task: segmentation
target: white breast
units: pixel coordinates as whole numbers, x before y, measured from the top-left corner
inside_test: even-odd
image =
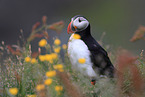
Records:
[[[92,67],[93,64],[92,63],[90,57],[90,51],[88,49],[87,45],[80,39],[74,39],[72,38],[73,34],[72,35],[69,40],[68,47],[68,55],[69,57],[73,68],[77,70],[83,74],[86,75],[91,78],[93,77],[93,78],[95,77],[96,79],[97,76],[95,72]],[[85,58],[86,60],[85,64],[82,64],[78,63],[78,59],[79,59],[81,58]]]

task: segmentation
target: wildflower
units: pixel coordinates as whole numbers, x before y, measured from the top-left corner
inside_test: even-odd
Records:
[[[74,34],[73,37],[75,39],[80,39],[82,37],[78,34]]]
[[[49,39],[49,36],[47,31],[44,31],[43,34],[46,39]]]
[[[63,90],[63,87],[61,86],[55,86],[55,91],[58,91],[56,92],[61,91]]]
[[[45,87],[45,85],[43,84],[39,84],[36,86],[36,90],[39,91],[43,90]]]
[[[38,96],[34,94],[32,95],[28,95],[25,97],[36,97]]]
[[[64,26],[64,22],[63,21],[59,21],[59,22],[54,23],[48,27],[50,28],[48,29],[54,30],[58,33],[60,33],[60,32]]]
[[[43,24],[45,25],[46,24],[47,18],[46,16],[43,16],[42,19]]]
[[[61,64],[56,65],[52,66],[55,68],[53,69],[63,69],[63,65]]]
[[[52,79],[46,79],[44,82],[45,85],[50,85],[52,83]]]
[[[81,64],[84,64],[86,60],[85,58],[81,58],[79,60],[78,58],[78,62]]]
[[[39,55],[39,60],[41,61],[45,61],[45,56],[43,55]]]
[[[117,75],[118,79],[117,84],[122,91],[124,92],[124,91],[129,94],[131,94],[131,96],[129,97],[133,97],[133,95],[143,94],[141,93],[143,92],[142,89],[143,89],[142,86],[144,84],[143,80],[142,75],[140,72],[140,69],[135,65],[136,63],[136,59],[137,61],[138,57],[134,56],[128,51],[123,49],[119,49],[119,53],[117,55],[117,61],[118,67],[117,65],[118,69],[116,70],[120,72],[117,72]],[[126,81],[129,81],[129,84],[126,84]],[[128,90],[124,90],[127,88],[128,88]],[[134,91],[132,91],[133,89]],[[133,94],[131,93],[133,92]]]
[[[61,49],[60,47],[56,47],[58,48],[54,48],[54,52],[57,53],[59,53]]]
[[[59,70],[60,72],[64,72],[63,67],[63,65],[61,64],[56,65],[52,66],[55,67],[53,68]]]
[[[66,43],[65,45],[64,43],[62,46],[63,49],[66,49],[67,47]]]
[[[26,57],[25,60],[25,62],[30,62],[31,60],[31,58],[30,57]]]
[[[21,55],[21,53],[19,49],[15,50],[13,49],[11,45],[8,45],[7,47],[10,52],[14,55],[19,55],[17,56]]]
[[[10,94],[15,95],[17,95],[18,91],[18,88],[10,88],[9,90]]]
[[[40,52],[33,52],[31,55],[32,58],[34,58],[38,57],[39,53]]]
[[[36,31],[36,29],[40,24],[40,22],[36,22],[33,26],[32,29],[32,33],[35,29]]]
[[[49,71],[47,72],[46,73],[47,78],[48,77],[52,77],[56,75],[56,71]]]
[[[57,69],[57,65],[54,65],[53,68],[56,69]]]
[[[141,39],[144,39],[145,31],[145,27],[141,25],[134,34],[132,38],[129,40],[132,42],[134,42]]]
[[[51,61],[52,59],[52,55],[50,54],[46,54],[45,57],[46,62],[47,61]]]
[[[36,34],[32,37],[39,38],[44,37],[44,36],[41,32],[41,34],[36,33],[38,34]]]
[[[47,44],[47,40],[45,39],[41,39],[39,42],[39,46],[42,47],[43,47]]]
[[[60,72],[64,72],[64,69],[59,69]]]
[[[52,64],[53,62],[53,60],[51,60],[48,62]]]
[[[62,42],[58,39],[55,39],[54,44],[56,45],[60,45],[61,43]]]
[[[31,61],[32,64],[36,63],[38,61],[34,58],[32,58]]]
[[[55,53],[51,53],[52,59],[57,59],[58,57],[59,56]]]

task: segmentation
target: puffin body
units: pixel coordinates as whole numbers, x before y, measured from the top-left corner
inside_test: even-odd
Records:
[[[77,15],[72,18],[70,24],[68,26],[67,32],[69,33],[73,33],[70,38],[68,44],[68,55],[72,64],[72,67],[77,70],[79,71],[86,76],[88,76],[91,80],[91,82],[94,86],[95,82],[96,78],[97,80],[98,75],[104,75],[110,77],[114,77],[114,67],[111,62],[106,51],[102,48],[99,44],[92,36],[90,32],[90,24],[87,19],[83,16]],[[84,64],[81,64],[77,61],[81,58],[84,58],[86,60]],[[80,39],[75,39],[73,38],[74,34],[76,34],[80,36]]]
[[[96,73],[92,67],[93,67],[93,63],[92,63],[91,59],[90,55],[91,57],[91,52],[90,52],[88,47],[84,42],[83,40],[79,39],[73,39],[73,35],[75,34],[72,34],[69,40],[68,47],[68,53],[71,63],[73,66],[72,66],[74,69],[79,71],[86,76],[90,77],[91,78],[95,78],[97,77]],[[83,64],[79,63],[78,61],[80,58],[84,58],[85,59],[85,63]]]

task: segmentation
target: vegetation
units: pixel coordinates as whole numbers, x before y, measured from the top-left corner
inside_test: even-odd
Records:
[[[48,44],[50,38],[49,34],[48,29],[55,30],[58,36],[59,35],[64,26],[63,20],[59,22],[49,25],[47,23],[47,18],[45,15],[42,19],[42,25],[38,22],[32,26],[32,30],[30,35],[26,40],[21,35],[22,44],[14,45],[6,45],[3,41],[0,47],[0,58],[2,59],[1,63],[0,72],[0,95],[3,97],[141,97],[145,96],[144,88],[145,88],[144,82],[145,74],[145,67],[144,52],[142,51],[138,57],[134,56],[126,50],[120,48],[114,55],[114,52],[110,52],[109,55],[111,57],[118,72],[116,72],[116,78],[111,79],[104,77],[100,77],[97,81],[95,86],[91,85],[90,79],[85,77],[77,71],[71,69],[71,65],[68,58],[66,48],[67,50],[67,44],[61,44],[61,40],[55,37],[53,45]],[[38,51],[34,53],[31,49],[31,42],[36,40],[34,38],[41,38],[38,44]],[[82,58],[77,61],[83,65],[86,59]],[[133,36],[132,41],[140,39],[138,36]],[[74,37],[75,39],[79,39],[81,37],[75,34]],[[60,50],[64,51],[62,55],[60,55]],[[141,39],[144,38],[142,34]],[[142,29],[141,33],[144,33]]]

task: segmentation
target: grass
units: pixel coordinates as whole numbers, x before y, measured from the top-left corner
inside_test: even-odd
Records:
[[[85,77],[77,71],[71,69],[71,64],[69,61],[66,50],[67,48],[65,44],[62,47],[61,41],[57,38],[54,39],[54,44],[51,45],[46,42],[51,38],[48,34],[48,29],[55,30],[57,35],[59,35],[64,25],[62,21],[49,25],[47,23],[47,18],[45,15],[42,19],[42,23],[37,22],[37,23],[33,25],[32,30],[30,36],[25,40],[22,36],[21,39],[24,42],[20,45],[6,45],[3,41],[0,47],[0,56],[1,60],[0,75],[0,96],[3,97],[141,97],[145,96],[144,88],[145,68],[144,54],[142,50],[141,54],[138,57],[134,56],[128,51],[123,49],[119,50],[115,54],[111,53],[109,54],[115,63],[116,62],[115,66],[120,73],[116,73],[117,77],[112,79],[104,77],[100,77],[97,82],[95,86],[92,86],[89,78]],[[31,42],[37,38],[41,40],[38,44],[38,51],[34,53],[31,49]],[[63,55],[60,55],[60,50],[63,50]],[[44,50],[43,53],[42,49]]]

